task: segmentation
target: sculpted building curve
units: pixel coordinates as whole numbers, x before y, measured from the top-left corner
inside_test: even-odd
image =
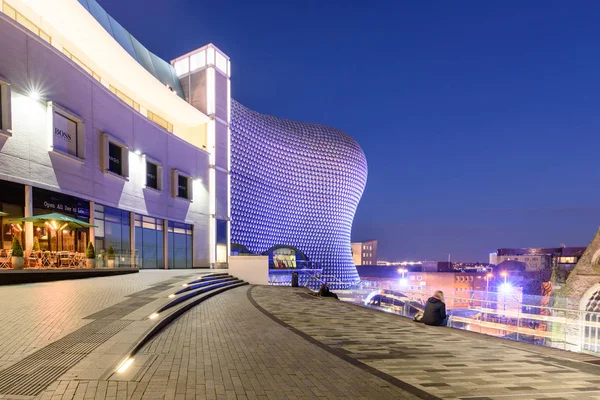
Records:
[[[348,284],[359,280],[351,253],[351,230],[353,219],[367,181],[367,164],[365,155],[355,140],[340,130],[315,124],[297,122],[261,114],[245,107],[236,101],[232,101],[231,144],[231,199],[232,205],[231,242],[246,246],[251,252],[260,254],[277,245],[293,246],[303,252],[310,260],[318,263],[330,280]]]

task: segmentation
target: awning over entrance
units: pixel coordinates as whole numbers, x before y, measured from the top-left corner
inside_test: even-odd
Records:
[[[36,224],[57,225],[51,227],[56,230],[63,229],[67,227],[74,228],[85,228],[94,227],[96,226],[75,218],[63,214],[57,213],[49,213],[40,215],[22,218],[13,219],[11,222],[31,222]]]

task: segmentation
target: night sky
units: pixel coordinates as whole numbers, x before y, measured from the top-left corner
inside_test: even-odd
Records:
[[[276,116],[334,126],[354,136],[365,152],[370,166],[367,187],[354,221],[353,240],[379,239],[379,260],[446,259],[486,262],[488,253],[499,247],[587,246],[600,224],[600,39],[600,2],[525,1],[346,1],[290,0],[273,2],[176,0],[99,0],[100,4],[150,50],[167,61],[211,42],[232,58],[232,97],[254,110]]]

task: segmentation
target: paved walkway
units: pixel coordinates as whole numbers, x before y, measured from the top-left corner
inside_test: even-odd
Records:
[[[129,295],[136,293],[173,278],[180,280],[187,276],[195,276],[199,274],[184,270],[162,271],[156,270],[118,276],[20,285],[2,286],[0,290],[0,303],[2,307],[0,314],[0,370],[10,364],[21,359],[90,323],[95,318],[93,314],[127,300]]]
[[[507,400],[516,399],[600,399],[600,366],[587,362],[599,360],[590,356],[543,348],[446,328],[427,327],[400,317],[329,299],[314,298],[301,289],[256,286],[237,288],[211,298],[188,312],[148,343],[136,357],[133,366],[124,374],[113,374],[114,367],[144,330],[131,328],[142,322],[155,305],[152,300],[161,301],[186,277],[198,275],[192,271],[158,272],[137,276],[146,283],[93,280],[68,282],[56,295],[64,299],[79,298],[85,303],[100,303],[81,307],[62,305],[54,317],[71,325],[53,334],[61,339],[40,349],[50,336],[29,334],[23,322],[20,333],[0,324],[0,335],[9,340],[8,329],[18,336],[28,337],[37,350],[7,367],[0,367],[0,399],[78,400],[205,399],[294,399],[298,398],[433,399]],[[57,362],[51,356],[57,348],[61,355],[70,354],[72,365],[37,391],[38,375],[30,373],[40,360],[55,374]],[[31,305],[21,315],[30,322],[42,317],[33,331],[43,331],[43,322],[54,314],[52,305],[43,314]],[[13,288],[15,302],[22,301],[20,292],[39,296],[49,290],[44,283]],[[81,295],[71,286],[104,288],[114,301],[101,301],[103,290]],[[80,337],[93,337],[105,343],[96,345],[91,339],[79,344]],[[20,345],[24,339],[14,338],[13,343]],[[80,316],[71,322],[69,313]],[[59,332],[71,332],[61,338]]]
[[[359,362],[413,387],[426,391],[440,398],[481,400],[498,399],[600,399],[600,366],[583,361],[599,362],[600,359],[588,355],[572,353],[524,344],[453,329],[417,324],[408,319],[329,299],[323,299],[310,296],[299,290],[293,291],[270,287],[257,287],[251,293],[257,304],[276,319],[329,348],[341,357]]]

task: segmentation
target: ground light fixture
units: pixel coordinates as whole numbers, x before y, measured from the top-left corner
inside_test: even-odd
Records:
[[[171,294],[167,297],[169,298],[173,298],[177,296],[175,294]]]
[[[185,283],[181,285],[183,286],[181,287],[186,287],[189,285]]]
[[[116,370],[117,373],[123,373],[131,366],[135,359],[128,357],[120,363]]]
[[[155,312],[156,313],[151,314],[149,317],[149,319],[153,319],[152,320],[157,318],[159,315],[159,314]]]

